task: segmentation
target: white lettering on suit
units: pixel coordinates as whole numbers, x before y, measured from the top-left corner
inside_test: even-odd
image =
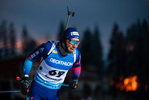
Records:
[[[52,58],[50,58],[50,62],[57,64],[68,66],[72,66],[74,64],[71,62],[66,62],[62,61]]]

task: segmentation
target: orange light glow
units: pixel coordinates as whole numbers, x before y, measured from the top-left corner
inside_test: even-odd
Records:
[[[126,78],[122,81],[117,84],[116,87],[120,89],[120,90],[124,90],[128,92],[129,91],[136,91],[138,88],[139,84],[137,80],[138,80],[137,76],[130,76],[132,77],[128,77]]]

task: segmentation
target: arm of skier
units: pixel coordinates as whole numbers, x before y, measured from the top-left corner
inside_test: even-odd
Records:
[[[42,45],[38,47],[26,57],[23,67],[23,73],[21,77],[21,85],[20,86],[21,92],[23,95],[27,95],[27,94],[29,91],[29,77],[30,71],[32,67],[33,62],[40,58],[43,53],[43,51],[41,51],[41,48],[45,47],[44,46],[44,44],[42,44]]]
[[[26,75],[26,78],[28,75],[28,78],[32,67],[33,62],[36,61],[36,60],[41,58],[43,54],[43,52],[45,48],[44,49],[44,44],[41,45],[35,49],[26,57],[23,67],[23,75]]]
[[[71,69],[72,73],[72,77],[73,79],[71,85],[70,83],[70,88],[74,89],[78,87],[78,81],[81,71],[81,56],[79,53],[79,56],[78,56],[76,61]]]
[[[48,41],[50,42],[45,43],[41,45],[35,49],[32,51],[34,52],[32,52],[26,57],[23,68],[23,73],[21,79],[22,79],[20,89],[21,87],[21,93],[25,95],[27,95],[27,94],[29,90],[28,87],[29,89],[29,76],[32,66],[33,62],[41,58],[41,57],[45,57],[47,54],[49,49],[51,48],[52,42]]]

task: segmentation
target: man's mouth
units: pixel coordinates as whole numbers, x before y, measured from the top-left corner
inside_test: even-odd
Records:
[[[70,50],[72,53],[75,49],[76,48],[70,48]]]
[[[74,48],[69,48],[72,50],[74,50]]]

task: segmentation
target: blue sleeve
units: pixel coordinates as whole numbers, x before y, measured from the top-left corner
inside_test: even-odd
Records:
[[[76,55],[77,53],[76,58],[77,58],[76,61],[71,69],[72,73],[72,77],[75,78],[79,78],[81,71],[81,54],[77,49]]]
[[[33,62],[27,58],[26,58],[24,63],[23,70],[23,74],[25,74],[29,75],[30,73],[30,72]]]
[[[76,51],[76,61],[73,66],[73,67],[77,67],[81,66],[81,54],[77,49]]]
[[[35,49],[29,54],[25,60],[23,67],[23,74],[25,74],[29,75],[32,67],[33,62],[41,58],[41,57],[45,57],[51,48],[51,47],[53,43],[53,41],[50,41],[41,45]]]

